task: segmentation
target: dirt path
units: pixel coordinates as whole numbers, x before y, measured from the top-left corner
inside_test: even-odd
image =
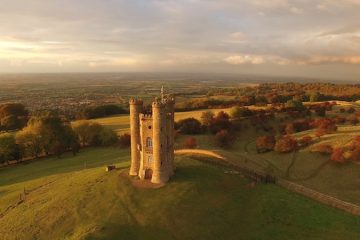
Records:
[[[178,155],[182,155],[191,154],[207,156],[217,158],[222,160],[226,160],[227,159],[223,156],[213,151],[208,150],[196,149],[181,149],[179,150],[175,150],[175,154]]]

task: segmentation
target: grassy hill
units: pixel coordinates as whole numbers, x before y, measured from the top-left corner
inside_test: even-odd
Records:
[[[198,148],[216,151],[227,157],[227,159],[234,163],[246,166],[255,169],[261,170],[311,188],[320,192],[325,193],[340,199],[360,205],[360,190],[358,187],[360,184],[360,164],[350,163],[343,165],[339,165],[329,162],[329,156],[325,156],[317,153],[311,153],[311,149],[314,145],[325,143],[330,144],[334,147],[343,146],[349,144],[354,136],[360,135],[360,126],[354,126],[346,124],[339,126],[338,131],[333,134],[327,134],[318,139],[314,137],[315,143],[311,146],[295,153],[281,154],[274,152],[270,152],[263,154],[258,154],[256,150],[255,141],[256,137],[265,133],[254,129],[251,124],[245,121],[244,126],[238,134],[236,143],[231,149],[222,149],[217,146],[212,135],[203,134],[192,136],[197,139]],[[112,128],[119,132],[124,132],[128,131],[128,116],[123,115],[95,120],[104,125]],[[354,107],[356,110],[360,108],[357,103],[339,102],[339,105],[334,106],[333,110],[327,113],[328,117],[340,114],[339,109],[343,107]],[[175,114],[177,120],[188,117],[194,117],[199,119],[203,110],[183,112]],[[183,135],[178,135],[176,141],[175,148],[182,148],[182,142],[189,136]],[[309,135],[314,136],[314,130],[310,130],[294,134],[294,137],[300,138],[305,135]],[[279,123],[276,119],[271,122],[276,128]],[[228,111],[231,109],[224,109],[223,110]],[[212,110],[216,112],[221,110]]]
[[[128,151],[111,148],[86,149],[75,157],[68,155],[61,159],[52,158],[40,160],[27,164],[0,169],[0,235],[2,240],[13,239],[224,239],[357,239],[360,234],[360,218],[349,215],[287,191],[274,185],[255,185],[239,174],[228,174],[222,169],[207,165],[187,157],[177,157],[176,164],[178,168],[175,177],[165,186],[158,189],[135,188],[132,184],[131,179],[127,176],[129,155]],[[24,202],[16,206],[18,196],[25,186],[28,193]],[[102,166],[111,163],[116,163],[118,169],[107,173]]]

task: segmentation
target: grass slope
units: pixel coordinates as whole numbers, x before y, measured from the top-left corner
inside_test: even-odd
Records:
[[[186,157],[176,158],[177,172],[173,179],[161,189],[148,189],[134,188],[127,174],[129,154],[127,150],[107,149],[85,149],[80,155],[73,157],[69,155],[61,159],[45,159],[29,164],[0,169],[0,212],[5,214],[0,218],[0,235],[2,240],[11,239],[159,239],[332,239],[357,239],[360,235],[360,218],[352,216],[284,190],[274,185],[253,185],[240,175],[225,174],[222,169],[207,165]],[[24,202],[4,213],[5,209],[16,202],[16,197],[25,185],[30,192]],[[119,169],[108,173],[105,172],[103,166],[109,163],[116,163]],[[85,161],[87,168],[83,168]]]

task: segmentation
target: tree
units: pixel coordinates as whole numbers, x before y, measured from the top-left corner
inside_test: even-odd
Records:
[[[19,129],[25,126],[27,121],[28,113],[29,112],[25,109],[24,105],[15,103],[10,103],[12,104],[6,104],[0,105],[0,121],[1,125],[4,130],[14,130]]]
[[[197,142],[195,138],[191,137],[187,137],[189,138],[186,138],[183,144],[184,148],[188,148],[192,149],[196,147],[197,146]]]
[[[290,100],[286,102],[285,107],[293,110],[300,111],[304,110],[305,108],[302,102],[300,101],[292,100]]]
[[[203,129],[201,124],[200,121],[194,118],[188,118],[180,120],[176,123],[176,126],[181,133],[186,134],[199,134],[203,132]]]
[[[7,130],[12,130],[16,129],[20,126],[19,119],[14,115],[7,115],[1,119],[1,125],[2,129]]]
[[[343,148],[335,148],[332,153],[330,159],[332,161],[338,163],[345,163],[346,161],[345,157],[344,156],[344,152]]]
[[[201,118],[201,122],[204,126],[208,127],[213,124],[215,116],[213,112],[211,111],[204,111],[206,112],[202,112]]]
[[[282,153],[286,153],[294,151],[297,149],[298,145],[296,140],[290,136],[281,136],[276,142],[274,149],[276,151]]]
[[[15,138],[13,134],[5,133],[4,134],[0,134],[0,163],[12,160],[19,160],[21,157],[21,151],[19,147],[16,143]]]
[[[236,120],[240,119],[244,117],[248,117],[253,115],[253,112],[247,108],[245,107],[233,107],[230,112],[230,115],[232,119],[236,119]]]
[[[130,134],[125,133],[121,135],[120,135],[119,139],[119,143],[120,147],[129,147],[131,143],[131,138]]]
[[[312,92],[309,97],[310,102],[318,102],[320,100],[320,96],[321,96],[319,92]]]
[[[118,140],[116,133],[113,130],[106,128],[99,124],[95,122],[86,120],[80,120],[82,121],[78,121],[73,124],[73,130],[75,133],[75,135],[80,143],[80,145],[84,147],[87,146],[108,146],[116,143]]]
[[[210,131],[214,134],[222,130],[230,130],[231,126],[232,128],[232,123],[230,122],[230,118],[228,114],[226,112],[222,111],[221,111],[219,112],[218,112],[215,118],[213,123],[210,127]]]
[[[44,113],[37,116],[33,116],[29,121],[27,126],[23,129],[17,133],[16,138],[18,143],[22,145],[28,152],[31,156],[36,157],[43,153],[47,155],[52,153],[60,157],[62,153],[73,146],[77,140],[74,132],[69,124],[65,122],[59,117],[55,114],[49,113]]]
[[[266,152],[268,151],[272,151],[274,148],[276,141],[276,140],[274,136],[261,136],[256,139],[256,144],[257,152],[260,153]]]
[[[227,130],[220,130],[220,131],[216,133],[215,138],[220,147],[227,147],[231,145],[235,140],[235,136],[230,134]]]
[[[294,123],[288,123],[287,125],[286,123],[285,132],[287,134],[291,134],[295,133],[295,130]]]
[[[304,136],[299,140],[299,144],[301,147],[305,147],[310,145],[312,143],[313,139],[311,136],[307,135],[305,136]]]

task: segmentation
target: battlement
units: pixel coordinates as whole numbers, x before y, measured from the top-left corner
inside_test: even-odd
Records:
[[[152,119],[152,114],[146,114],[148,113],[144,114],[140,114],[140,118],[143,119],[150,119],[148,120]]]
[[[144,102],[140,99],[135,99],[133,98],[129,100],[129,104],[132,105],[142,105],[143,103]]]
[[[164,103],[156,99],[152,104],[152,107],[156,108],[160,108],[165,106]]]

